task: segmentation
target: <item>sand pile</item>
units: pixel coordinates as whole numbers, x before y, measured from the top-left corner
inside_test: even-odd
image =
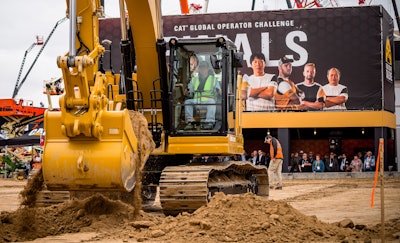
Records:
[[[133,207],[119,201],[112,201],[99,194],[83,200],[72,200],[61,204],[40,208],[34,208],[22,207],[14,212],[1,212],[0,217],[0,242],[19,241],[25,241],[52,235],[58,235],[66,233],[85,232],[100,232],[104,229],[116,227],[127,223],[133,221],[134,209]],[[154,221],[151,216],[138,216],[147,220]]]
[[[252,194],[238,195],[225,195],[221,193],[217,193],[206,207],[202,207],[192,214],[184,213],[176,217],[166,217],[161,214],[152,214],[141,212],[139,216],[134,218],[134,208],[120,201],[112,201],[98,194],[84,200],[75,200],[43,208],[22,208],[14,212],[1,212],[0,217],[0,242],[19,241],[25,241],[48,236],[79,232],[97,232],[97,237],[92,240],[121,239],[127,242],[222,242],[334,242],[358,241],[368,242],[372,239],[379,239],[379,226],[372,226],[358,225],[351,229],[346,227],[351,221],[343,225],[322,223],[315,217],[305,216],[285,202],[279,201],[269,201]],[[388,222],[387,233],[387,239],[395,239],[395,233],[400,231],[400,220]]]
[[[140,241],[190,242],[321,242],[326,241],[333,242],[362,241],[368,242],[372,238],[379,238],[378,234],[379,228],[361,225],[356,226],[360,229],[345,228],[351,224],[351,220],[344,220],[342,227],[337,224],[329,224],[321,222],[315,217],[305,216],[285,202],[279,201],[268,201],[253,194],[237,195],[226,195],[219,193],[214,196],[211,201],[206,207],[202,207],[192,214],[185,214],[174,217],[167,217],[162,222],[147,229],[136,229],[136,233],[131,233],[130,236]],[[396,226],[395,232],[399,232],[400,226]],[[400,222],[397,221],[390,224],[394,226]]]

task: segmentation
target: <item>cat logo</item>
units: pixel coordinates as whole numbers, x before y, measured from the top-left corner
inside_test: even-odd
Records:
[[[391,44],[389,38],[386,38],[385,53],[385,59],[386,63],[390,64],[391,66],[393,62],[392,61],[392,57]]]
[[[386,38],[385,53],[385,70],[386,80],[391,83],[393,82],[393,67],[392,62],[393,64],[392,56],[391,43],[388,37]]]

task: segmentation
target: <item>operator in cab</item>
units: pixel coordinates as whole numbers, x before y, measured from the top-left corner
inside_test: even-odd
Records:
[[[204,105],[200,108],[207,110],[205,120],[201,122],[201,129],[208,130],[212,130],[215,124],[216,104],[218,94],[220,94],[221,90],[220,85],[208,61],[200,61],[198,67],[198,75],[193,76],[188,86],[188,90],[187,95],[189,98],[184,102],[185,106],[185,119],[186,123],[185,130],[191,130],[195,129],[195,121],[193,115],[195,105]]]

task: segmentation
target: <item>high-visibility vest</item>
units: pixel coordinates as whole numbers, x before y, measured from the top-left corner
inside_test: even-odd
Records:
[[[194,77],[193,83],[194,91],[194,99],[200,99],[200,100],[208,98],[214,98],[215,96],[216,79],[215,78],[213,75],[209,75],[206,81],[202,92],[195,92],[197,91],[200,84],[200,81],[199,76]]]
[[[279,159],[283,159],[283,155],[282,148],[280,142],[276,139],[272,138],[270,146],[270,155],[271,159],[277,158]],[[276,146],[276,148],[273,147]],[[275,153],[276,151],[276,155]]]

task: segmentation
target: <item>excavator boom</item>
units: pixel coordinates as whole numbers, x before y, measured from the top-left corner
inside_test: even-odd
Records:
[[[165,214],[177,214],[183,211],[192,212],[206,203],[215,192],[234,193],[252,192],[268,197],[268,179],[266,166],[254,166],[247,162],[201,163],[193,161],[194,157],[209,156],[236,156],[243,152],[243,137],[240,124],[243,105],[238,99],[242,76],[237,71],[243,59],[243,55],[237,51],[233,42],[223,37],[184,39],[171,38],[168,43],[162,37],[160,1],[154,0],[124,1],[120,0],[122,66],[121,75],[99,69],[99,60],[105,51],[99,40],[98,31],[98,20],[102,9],[98,0],[70,0],[68,11],[70,22],[70,50],[66,55],[58,57],[57,62],[63,73],[65,92],[60,99],[60,111],[46,111],[45,116],[46,137],[42,167],[45,184],[49,190],[94,191],[138,191],[142,182],[147,189],[159,186],[161,203]],[[190,61],[193,57],[205,64],[216,88],[215,97],[204,105],[188,104],[187,92],[197,71],[191,68]],[[203,126],[209,115],[215,118],[211,125]],[[193,121],[185,120],[190,108],[193,112]]]

